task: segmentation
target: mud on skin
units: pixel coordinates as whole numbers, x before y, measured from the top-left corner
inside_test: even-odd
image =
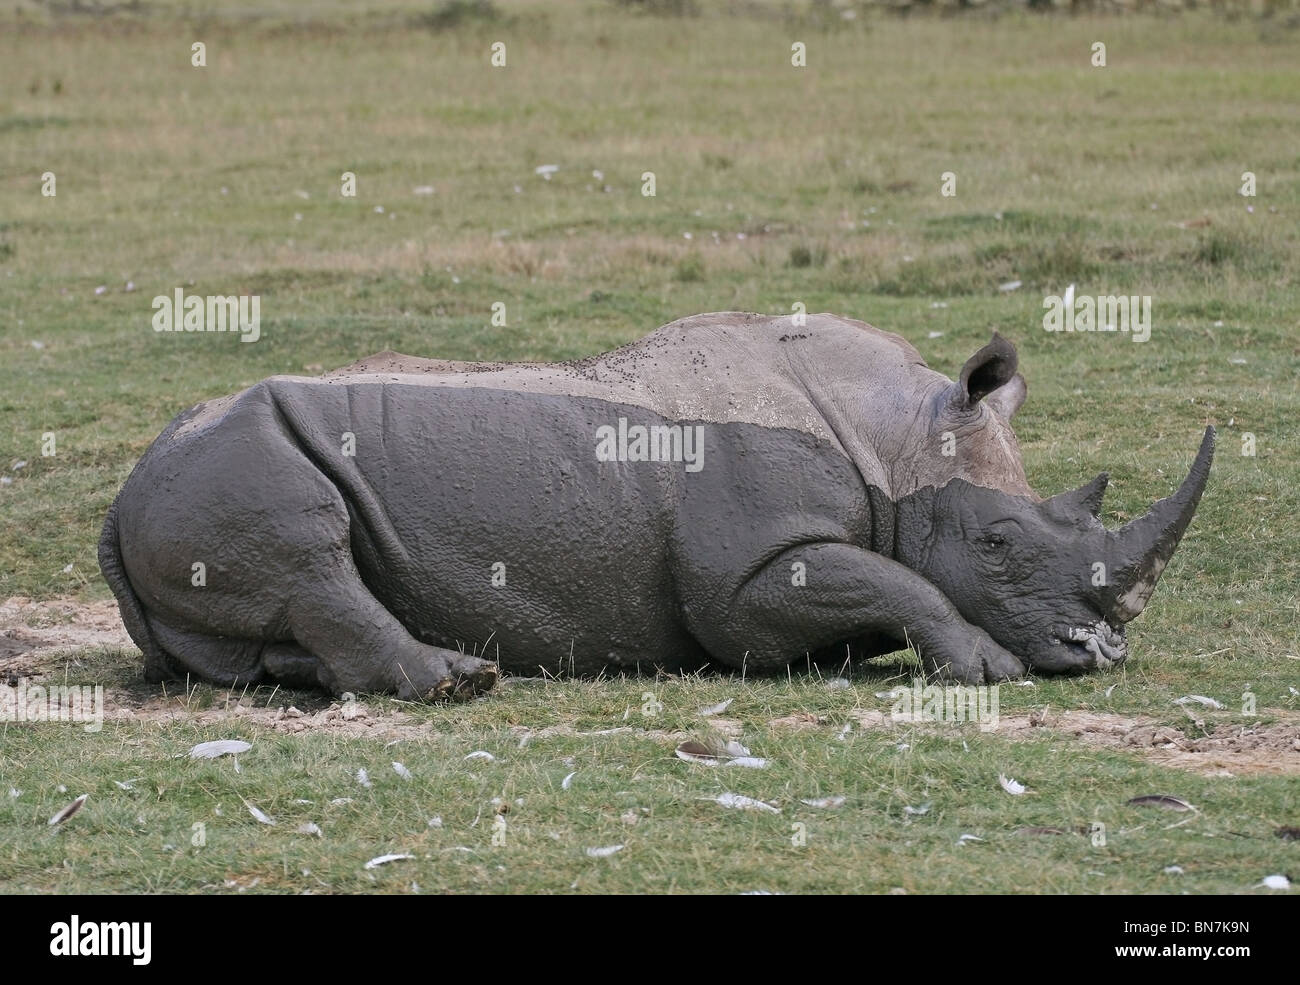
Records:
[[[969,683],[1114,667],[1127,657],[1125,626],[1141,612],[1191,519],[1208,479],[1215,433],[1210,428],[1179,491],[1118,531],[1107,531],[1098,519],[1107,476],[1044,500],[1028,487],[1011,421],[1028,393],[1011,343],[997,335],[967,361],[955,382],[933,371],[903,338],[838,316],[778,317],[726,312],[680,319],[617,351],[564,364],[467,364],[383,353],[320,378],[276,377],[186,411],[171,422],[138,463],[107,514],[99,560],[152,680],[192,675],[223,685],[260,681],[427,699],[466,698],[492,687],[499,668],[515,674],[690,670],[708,665],[776,672],[811,655],[836,665],[913,645],[929,671]],[[641,432],[670,459],[687,427],[699,438],[697,462],[642,460]],[[617,454],[598,454],[598,435],[619,434]]]

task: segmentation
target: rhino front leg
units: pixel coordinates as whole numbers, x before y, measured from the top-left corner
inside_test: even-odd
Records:
[[[790,548],[762,567],[737,590],[722,621],[724,660],[739,666],[743,653],[751,664],[778,665],[838,642],[873,634],[908,641],[919,654],[928,671],[967,683],[995,682],[1024,675],[1027,666],[1016,656],[999,645],[983,630],[967,622],[937,588],[907,567],[882,556],[845,543],[825,542]],[[716,645],[709,650],[721,656]]]
[[[297,642],[319,660],[319,683],[335,692],[396,692],[399,697],[410,700],[465,699],[493,687],[498,675],[495,663],[420,642],[372,595],[350,563],[327,578],[302,580],[289,605],[291,630]]]

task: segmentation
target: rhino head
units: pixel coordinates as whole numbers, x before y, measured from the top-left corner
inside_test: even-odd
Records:
[[[1076,489],[1042,500],[1025,484],[1010,419],[1025,397],[1024,380],[1015,373],[1016,354],[1009,342],[995,335],[994,340],[968,361],[958,382],[951,384],[938,427],[968,426],[964,462],[949,465],[951,478],[922,487],[897,501],[896,558],[940,589],[966,620],[980,627],[998,643],[1041,671],[1062,672],[1112,668],[1129,655],[1124,626],[1141,613],[1195,513],[1208,478],[1214,449],[1215,429],[1207,428],[1193,465],[1177,491],[1119,530],[1108,530],[1099,519],[1108,476],[1105,472]]]

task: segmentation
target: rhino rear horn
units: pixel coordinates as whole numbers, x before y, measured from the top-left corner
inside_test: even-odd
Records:
[[[1116,625],[1130,621],[1140,614],[1149,599],[1162,572],[1178,545],[1197,507],[1208,479],[1215,443],[1215,429],[1208,427],[1193,465],[1177,491],[1171,496],[1157,502],[1147,513],[1107,536],[1109,586],[1103,608],[1109,622]]]
[[[1095,519],[1099,518],[1105,492],[1107,488],[1109,479],[1108,473],[1102,472],[1092,480],[1076,489],[1059,494],[1046,501],[1045,506],[1056,509],[1067,517],[1082,516],[1085,512]]]
[[[965,409],[973,409],[981,399],[1008,383],[1015,377],[1018,364],[1018,356],[1015,346],[995,331],[991,341],[969,358],[962,368],[959,380],[959,399]]]

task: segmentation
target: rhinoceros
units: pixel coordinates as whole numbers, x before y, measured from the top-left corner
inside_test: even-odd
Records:
[[[1098,519],[1107,475],[1045,500],[1029,488],[1011,420],[1027,394],[1014,345],[997,334],[966,361],[956,382],[930,369],[908,341],[858,321],[826,314],[776,317],[726,312],[681,318],[616,351],[569,363],[458,363],[383,353],[317,379],[280,375],[180,413],[132,471],[107,515],[98,557],[151,680],[188,674],[224,685],[263,681],[342,692],[392,692],[413,699],[463,698],[490,688],[499,674],[691,671],[707,666],[769,672],[814,660],[838,665],[911,646],[930,673],[970,683],[1113,667],[1128,656],[1124,625],[1141,612],[1193,515],[1209,476],[1215,431],[1207,429],[1191,470],[1176,492],[1121,529],[1108,531]]]

